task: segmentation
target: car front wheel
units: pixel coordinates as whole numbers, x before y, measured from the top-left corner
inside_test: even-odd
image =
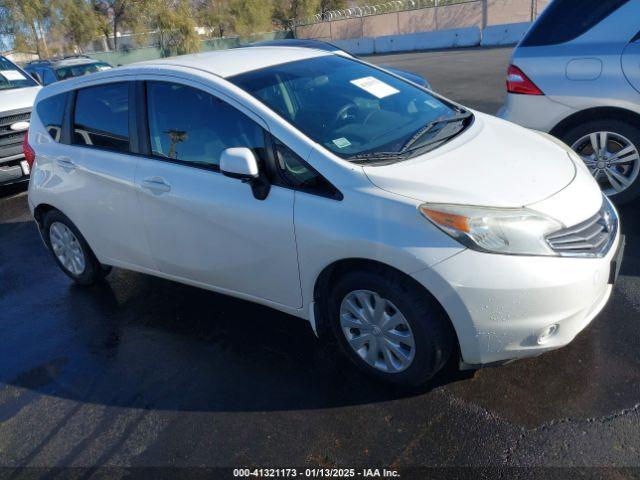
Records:
[[[350,272],[341,277],[330,292],[328,309],[334,334],[343,351],[358,367],[377,379],[404,386],[419,386],[425,383],[443,367],[453,351],[454,335],[452,327],[444,311],[433,297],[410,279],[396,271],[374,271]]]

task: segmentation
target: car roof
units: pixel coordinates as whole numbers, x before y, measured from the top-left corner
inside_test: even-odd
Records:
[[[148,61],[132,64],[123,68],[126,69],[138,66],[173,66],[193,68],[213,74],[224,78],[259,69],[290,62],[331,55],[331,52],[308,48],[291,47],[251,46],[224,50],[220,50]]]
[[[314,39],[281,39],[277,40],[274,40],[258,42],[242,46],[244,47],[258,47],[262,46],[283,47],[296,47],[316,49],[333,52],[340,51],[347,53],[342,49],[328,42]]]

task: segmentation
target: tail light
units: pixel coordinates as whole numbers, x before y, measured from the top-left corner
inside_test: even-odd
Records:
[[[28,135],[29,134],[25,133],[23,143],[23,152],[25,159],[28,164],[30,169],[32,169],[35,159],[35,152],[28,142]]]
[[[507,90],[509,93],[530,95],[544,95],[542,91],[517,67],[513,65],[510,65],[507,73]]]

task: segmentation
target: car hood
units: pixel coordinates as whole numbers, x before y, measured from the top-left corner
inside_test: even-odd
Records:
[[[8,111],[30,108],[33,106],[36,96],[42,87],[38,86],[34,86],[32,87],[27,87],[15,89],[0,90],[0,113]]]
[[[521,207],[542,201],[565,188],[576,177],[576,168],[564,148],[537,133],[488,115],[475,112],[475,121],[465,131],[446,144],[422,156],[384,166],[365,166],[363,170],[373,184],[384,190],[424,202],[445,203],[498,207]]]

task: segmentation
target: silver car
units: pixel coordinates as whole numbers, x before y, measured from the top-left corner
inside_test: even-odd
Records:
[[[640,0],[554,0],[534,24],[514,51],[508,73],[506,102],[498,114],[503,118],[533,129],[547,132],[561,139],[578,153],[587,165],[605,193],[618,203],[627,203],[640,195]]]

